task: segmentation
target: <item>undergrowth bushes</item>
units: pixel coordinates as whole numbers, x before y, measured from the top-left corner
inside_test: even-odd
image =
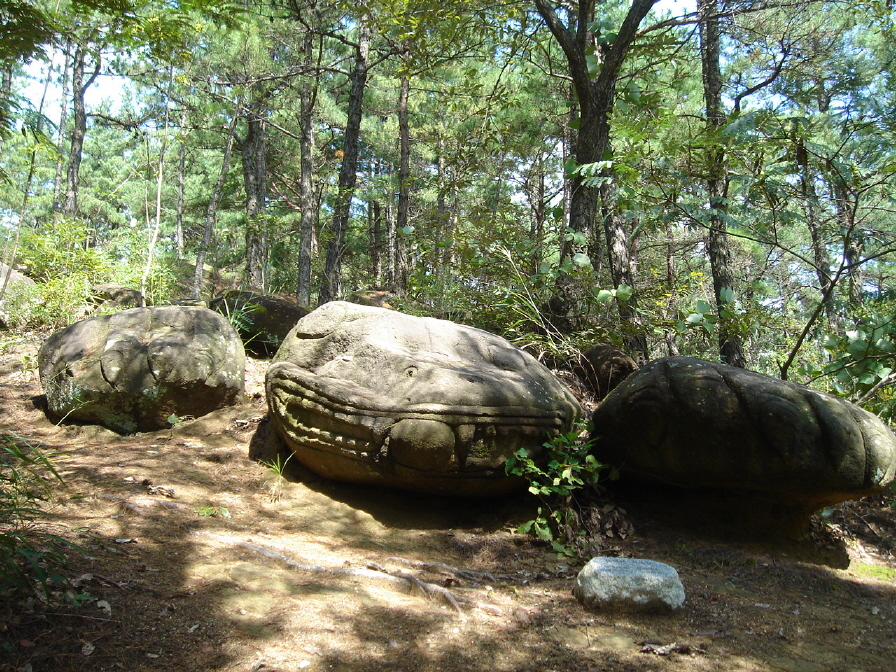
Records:
[[[508,474],[524,477],[529,483],[529,492],[535,495],[540,503],[535,518],[524,523],[518,528],[518,532],[531,535],[548,543],[558,554],[579,558],[589,557],[597,552],[600,539],[623,522],[616,516],[603,515],[613,513],[606,505],[598,506],[597,500],[599,480],[606,475],[612,479],[617,477],[615,471],[604,467],[591,453],[590,425],[582,420],[571,431],[556,436],[544,443],[545,453],[538,459],[533,459],[526,449],[521,449],[506,461],[505,469]],[[625,536],[624,530],[617,528],[615,532]]]
[[[48,592],[51,585],[65,583],[60,571],[65,562],[64,550],[73,546],[61,537],[45,532],[39,522],[46,517],[40,506],[50,500],[52,481],[62,481],[52,462],[52,456],[20,437],[0,433],[0,594],[29,593],[37,586]]]

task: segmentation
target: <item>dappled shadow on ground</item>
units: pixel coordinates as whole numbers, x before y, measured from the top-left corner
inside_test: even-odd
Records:
[[[693,536],[727,545],[739,546],[783,557],[842,569],[849,565],[849,552],[843,536],[816,517],[808,521],[804,531],[796,537],[775,527],[775,520],[766,520],[767,512],[757,514],[751,510],[751,501],[725,492],[724,496],[704,490],[693,490],[650,484],[614,483],[610,490],[611,495],[625,510],[643,533],[655,527],[660,534]]]
[[[896,573],[892,552],[896,522],[885,500],[840,506],[823,522],[833,544],[849,554],[849,568],[802,556],[778,543],[762,545],[715,533],[697,517],[686,519],[648,500],[619,501],[636,525],[634,535],[604,541],[605,552],[665,561],[678,569],[689,598],[682,612],[662,618],[591,614],[581,609],[569,592],[579,564],[556,557],[547,546],[508,531],[522,513],[522,503],[453,501],[312,480],[290,483],[246,456],[265,407],[260,399],[166,431],[123,437],[94,427],[54,427],[30,401],[38,392],[34,378],[10,366],[0,378],[0,431],[22,435],[53,450],[67,486],[58,489],[52,530],[87,549],[88,555],[71,552],[72,595],[79,608],[54,595],[50,602],[0,603],[0,670],[163,671],[425,670],[465,671],[748,672],[888,672],[896,667]],[[447,600],[413,591],[403,575],[446,589],[459,598],[459,611]],[[651,653],[674,644],[664,656]]]

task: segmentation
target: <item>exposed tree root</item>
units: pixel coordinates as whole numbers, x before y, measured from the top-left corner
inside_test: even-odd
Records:
[[[462,605],[468,609],[477,608],[487,613],[499,615],[503,612],[497,606],[485,603],[458,594],[438,585],[421,580],[409,574],[398,572],[390,572],[373,562],[368,563],[365,568],[337,567],[327,567],[299,561],[276,549],[252,542],[228,537],[205,531],[194,531],[194,534],[235,547],[241,548],[278,562],[289,569],[303,572],[318,576],[355,579],[406,594],[418,594],[429,600],[440,600],[464,617]]]

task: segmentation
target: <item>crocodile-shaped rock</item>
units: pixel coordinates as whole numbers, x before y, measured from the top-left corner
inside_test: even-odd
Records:
[[[582,413],[581,406],[557,378],[535,359],[494,334],[447,321],[406,315],[393,310],[332,301],[304,317],[284,340],[265,378],[272,425],[303,464],[324,477],[351,482],[373,483],[436,494],[467,496],[488,496],[506,493],[522,485],[520,479],[505,475],[504,460],[523,447],[536,457],[548,437],[567,430]]]
[[[627,377],[599,406],[593,415],[593,453],[599,461],[622,469],[623,479],[641,479],[700,491],[705,514],[714,508],[736,509],[742,524],[760,530],[779,528],[783,533],[799,535],[807,528],[810,514],[823,507],[884,491],[893,481],[896,470],[896,437],[878,417],[843,399],[796,384],[727,365],[685,357],[670,357],[656,360]]]

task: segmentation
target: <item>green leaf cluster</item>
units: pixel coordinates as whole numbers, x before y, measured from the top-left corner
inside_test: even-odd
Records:
[[[49,501],[51,496],[50,481],[63,482],[52,462],[52,456],[21,437],[4,434],[0,436],[0,595],[14,593],[29,594],[37,584],[47,593],[53,585],[63,585],[65,580],[61,573],[66,561],[64,550],[75,547],[58,536],[41,530],[41,522],[46,516],[40,505]]]
[[[573,430],[556,436],[544,443],[545,454],[534,460],[527,449],[520,449],[505,462],[506,474],[524,477],[529,483],[529,492],[536,496],[541,503],[534,518],[522,524],[517,530],[522,534],[530,534],[550,544],[557,553],[571,557],[580,557],[594,552],[594,541],[582,518],[583,504],[589,493],[598,483],[605,469],[590,452],[592,442],[588,437],[591,429],[590,424],[580,421]]]

